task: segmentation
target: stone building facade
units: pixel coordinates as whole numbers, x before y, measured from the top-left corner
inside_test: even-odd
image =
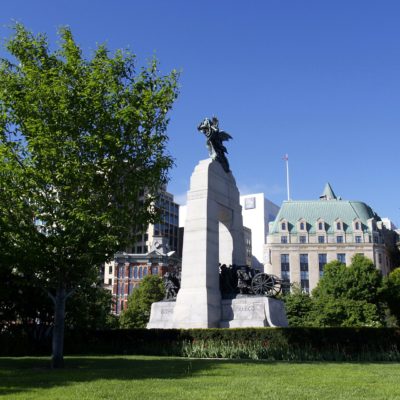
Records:
[[[125,253],[125,252],[118,253],[114,256],[114,260],[105,267],[108,274],[113,276],[109,280],[109,288],[112,292],[114,301],[113,312],[118,315],[126,308],[128,297],[140,284],[143,279],[148,275],[157,275],[161,277],[167,272],[176,272],[180,270],[181,264],[181,259],[177,256],[175,251],[169,251],[168,242],[168,238],[161,237],[155,237],[148,253],[144,254]]]
[[[270,231],[267,237],[265,272],[276,275],[293,283],[297,282],[305,292],[310,292],[317,284],[323,273],[324,264],[337,260],[349,265],[354,255],[361,254],[371,259],[377,268],[385,275],[393,268],[391,255],[395,247],[397,233],[392,230],[388,230],[378,215],[365,203],[357,201],[347,201],[337,197],[328,183],[322,195],[319,200],[303,201],[285,201],[282,206],[274,222],[270,224]]]

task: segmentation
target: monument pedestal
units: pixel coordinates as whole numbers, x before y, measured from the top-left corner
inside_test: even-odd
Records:
[[[147,329],[169,329],[173,328],[172,323],[172,317],[176,302],[174,301],[159,301],[161,302],[156,302],[152,304],[151,309],[150,319],[147,325]]]
[[[261,296],[239,296],[233,299],[222,299],[222,312],[220,326],[222,328],[260,327],[287,327],[288,323],[283,302],[272,298]]]
[[[288,327],[288,324],[283,302],[275,299],[262,296],[239,296],[237,298],[231,299],[223,299],[221,302],[221,319],[219,325],[220,328],[268,327]],[[167,329],[174,328],[173,323],[173,315],[176,301],[161,301],[152,304],[150,321],[147,326],[148,329]],[[196,318],[192,318],[192,325],[194,321]]]

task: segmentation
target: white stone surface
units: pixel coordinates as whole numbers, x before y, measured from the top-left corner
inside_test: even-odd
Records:
[[[173,328],[201,328],[218,327],[221,319],[221,297],[219,287],[219,263],[245,265],[245,246],[239,193],[234,179],[231,173],[226,173],[218,162],[207,159],[199,162],[192,174],[190,188],[187,198],[187,210],[183,248],[181,287],[177,297],[173,318]]]
[[[175,305],[175,301],[159,301],[161,302],[156,302],[152,304],[151,309],[151,313],[150,320],[147,326],[148,329],[156,328],[167,329],[172,328],[172,317]]]
[[[288,323],[283,302],[275,299],[261,296],[239,296],[234,299],[226,299],[222,300],[222,316],[220,326],[222,328],[255,327],[287,327]]]

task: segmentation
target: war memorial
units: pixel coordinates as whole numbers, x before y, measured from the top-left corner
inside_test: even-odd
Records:
[[[253,270],[245,265],[245,244],[241,208],[238,189],[226,156],[227,151],[223,143],[232,138],[229,134],[219,129],[218,119],[214,116],[211,120],[206,117],[198,127],[199,131],[205,134],[210,158],[199,162],[194,169],[190,182],[190,189],[187,195],[187,213],[185,225],[181,276],[179,280],[175,277],[167,276],[166,283],[167,292],[165,300],[152,304],[150,320],[146,328],[220,328],[280,326],[288,326],[283,302],[272,297],[280,291],[281,282],[277,277]]]

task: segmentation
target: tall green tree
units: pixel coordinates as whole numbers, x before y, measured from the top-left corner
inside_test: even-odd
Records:
[[[348,267],[335,260],[324,267],[324,274],[321,278],[317,286],[312,293],[313,301],[313,305],[311,317],[312,325],[319,326],[382,326],[384,323],[384,315],[381,295],[382,281],[382,277],[379,271],[375,267],[371,260],[361,255],[354,255],[352,262]]]
[[[152,303],[162,300],[164,296],[165,292],[164,286],[161,278],[156,275],[148,275],[143,280],[138,288],[129,296],[128,301],[127,309],[122,312],[120,318],[120,325],[124,328],[145,328],[149,321],[151,308]]]
[[[20,273],[29,272],[50,297],[54,305],[54,320],[52,362],[53,367],[61,367],[63,363],[63,347],[66,300],[79,288],[95,281],[99,265],[112,257],[115,252],[124,248],[137,228],[155,220],[158,212],[153,206],[158,188],[167,181],[167,174],[174,161],[166,152],[168,113],[177,95],[177,74],[160,75],[155,59],[147,68],[137,68],[134,54],[122,51],[112,54],[103,46],[98,46],[91,59],[85,59],[69,28],[61,28],[59,49],[51,50],[45,34],[34,35],[18,23],[5,46],[11,57],[0,60],[0,227],[7,247],[0,261],[0,265],[13,265]],[[144,187],[149,194],[144,200],[139,197]]]

